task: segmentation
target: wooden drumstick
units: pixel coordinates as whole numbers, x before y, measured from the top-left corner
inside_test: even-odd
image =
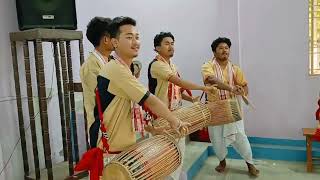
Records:
[[[253,109],[255,109],[255,108],[248,98],[247,96],[243,95],[242,94],[242,98],[244,102],[244,103]]]

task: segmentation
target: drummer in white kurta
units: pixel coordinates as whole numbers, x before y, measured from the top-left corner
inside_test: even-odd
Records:
[[[226,99],[232,98],[236,98],[234,94],[241,94],[248,95],[248,89],[247,82],[245,78],[243,73],[239,67],[231,63],[229,59],[229,54],[231,45],[231,41],[227,38],[219,38],[212,42],[211,47],[214,55],[215,56],[202,66],[202,71],[203,79],[205,84],[215,84],[218,82],[223,83],[232,88],[222,88],[218,87],[214,93],[208,93],[207,100],[211,102]],[[257,170],[253,164],[252,151],[247,137],[245,133],[244,128],[243,120],[241,120],[236,122],[224,125],[218,126],[212,126],[208,128],[211,142],[212,142],[215,153],[220,162],[220,163],[215,169],[216,171],[221,172],[225,170],[226,165],[227,147],[231,144],[234,148],[241,156],[246,162],[248,169],[250,175],[256,176],[259,174],[259,170]]]

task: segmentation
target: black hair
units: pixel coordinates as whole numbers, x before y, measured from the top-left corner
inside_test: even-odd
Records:
[[[104,36],[110,36],[109,30],[109,26],[111,22],[111,20],[110,18],[98,17],[93,17],[95,18],[91,19],[87,26],[86,36],[87,38],[92,44],[95,47],[99,46],[101,38]]]
[[[109,27],[111,28],[109,28],[110,30],[110,34],[111,38],[116,38],[120,33],[120,27],[124,25],[129,25],[136,26],[136,21],[130,17],[125,17],[121,16],[119,17],[115,17],[112,21]]]
[[[212,42],[211,47],[212,51],[215,52],[216,50],[216,49],[220,43],[226,43],[229,47],[230,48],[232,44],[230,40],[231,39],[229,39],[225,37],[220,37],[218,38]]]
[[[154,39],[154,48],[156,48],[156,47],[161,45],[162,40],[167,37],[169,37],[173,39],[173,41],[175,41],[174,37],[171,32],[161,32],[155,36]]]

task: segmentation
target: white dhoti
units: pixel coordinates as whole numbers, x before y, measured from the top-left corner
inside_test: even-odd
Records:
[[[180,148],[181,156],[181,163],[179,167],[169,176],[165,179],[168,180],[179,180],[181,172],[182,172],[183,162],[185,151],[185,137],[184,137],[182,138],[181,138],[178,144],[179,150]]]
[[[218,157],[219,161],[221,161],[226,158],[228,152],[227,151],[227,147],[230,145],[234,146],[233,147],[240,155],[245,161],[251,164],[253,164],[252,153],[251,147],[247,137],[244,130],[244,125],[243,120],[241,120],[236,122],[219,126],[212,126],[208,127],[209,135],[211,141],[216,155]]]

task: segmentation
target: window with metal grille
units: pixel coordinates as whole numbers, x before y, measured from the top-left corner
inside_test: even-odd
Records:
[[[309,0],[309,74],[312,75],[320,75],[320,0]]]

